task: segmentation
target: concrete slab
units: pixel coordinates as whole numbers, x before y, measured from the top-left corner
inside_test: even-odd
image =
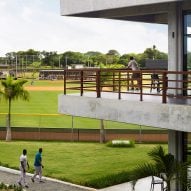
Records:
[[[150,190],[151,184],[151,177],[148,177],[141,179],[137,182],[135,186],[135,190],[133,190],[132,185],[130,182],[117,185],[102,189],[98,190],[101,191],[145,191]],[[155,185],[154,190],[155,191],[161,191],[161,189],[160,185]]]
[[[42,181],[43,179],[44,183],[39,183],[36,179],[34,183],[31,180],[31,178],[33,174],[27,173],[26,181],[28,184],[29,188],[26,188],[23,190],[28,191],[96,191],[96,189],[74,184],[67,182],[58,180],[51,178],[46,177],[42,177]],[[17,182],[19,178],[20,171],[0,166],[0,183],[3,182],[4,184],[15,185],[13,184],[17,185]]]
[[[44,177],[43,178],[44,183],[40,183],[37,181],[34,182],[36,183],[32,183],[31,178],[33,174],[29,173],[27,173],[27,182],[29,186],[30,187],[24,190],[29,191],[56,191],[137,191],[150,190],[151,182],[151,177],[144,178],[139,180],[136,184],[135,186],[135,190],[133,190],[132,184],[129,182],[109,187],[97,190],[97,189],[87,187],[70,183],[68,182],[57,180],[52,178]],[[19,178],[20,171],[0,166],[0,183],[2,182],[8,184],[17,184],[17,182]],[[156,185],[154,189],[154,191],[161,191],[161,189],[160,185]]]

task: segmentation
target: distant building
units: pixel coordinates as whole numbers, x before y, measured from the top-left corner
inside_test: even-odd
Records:
[[[74,64],[73,67],[75,69],[79,69],[84,68],[84,65],[82,64]]]
[[[59,80],[63,79],[64,74],[64,70],[50,70],[46,69],[48,70],[40,70],[39,73],[39,79],[42,80]]]
[[[160,59],[161,60],[157,59],[153,60],[154,59],[147,59],[145,63],[145,65],[144,69],[148,69],[161,70],[167,70],[168,68],[168,60],[164,60]]]

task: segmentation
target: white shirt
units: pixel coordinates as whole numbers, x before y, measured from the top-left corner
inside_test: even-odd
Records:
[[[131,68],[133,71],[138,70],[139,70],[139,68],[138,63],[134,60],[130,60],[130,62],[128,64],[128,68]]]
[[[22,154],[20,157],[20,167],[22,167],[21,162],[23,163],[25,170],[27,166],[27,156]]]

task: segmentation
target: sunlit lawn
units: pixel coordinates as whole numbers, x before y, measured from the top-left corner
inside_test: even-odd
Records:
[[[30,91],[30,100],[31,101],[27,102],[20,100],[13,101],[12,106],[12,126],[15,127],[47,127],[68,128],[72,127],[72,116],[60,115],[58,112],[58,95],[63,93],[63,91]],[[96,119],[90,119],[86,118],[74,117],[73,120],[73,128],[94,128],[100,129],[100,121]],[[105,121],[105,128],[134,129],[139,129],[140,127],[139,125],[128,124],[108,121]],[[6,114],[8,111],[7,102],[1,99],[0,110],[0,127],[4,127],[6,123]],[[63,80],[57,81],[51,81],[45,80],[43,81],[39,80],[34,82],[34,86],[63,86]],[[30,86],[30,79],[26,86]],[[143,128],[151,129],[151,127],[141,127]]]
[[[43,147],[43,163],[45,167],[43,174],[50,177],[54,177],[60,179],[80,184],[85,185],[94,180],[105,176],[119,173],[123,171],[130,171],[139,163],[148,162],[147,152],[156,145],[152,144],[142,144],[138,145],[134,148],[115,148],[107,147],[106,145],[97,143],[81,143],[59,142],[25,142],[21,141],[13,142],[8,142],[0,141],[0,163],[7,164],[11,167],[18,168],[19,164],[19,156],[25,147],[28,151],[28,159],[31,166],[30,172],[33,172],[33,162],[34,156],[39,147]]]
[[[64,83],[64,81],[62,80],[51,80],[53,81],[49,80],[34,80],[34,82],[33,86],[37,87],[41,86],[52,87],[52,86],[61,87],[59,86],[63,87]],[[31,83],[32,79],[31,79],[27,81],[29,82],[27,83],[26,84],[25,86],[31,86]]]
[[[6,164],[10,167],[18,168],[19,164],[19,157],[24,147],[28,150],[28,157],[31,167],[30,172],[33,172],[33,162],[34,156],[39,147],[43,147],[43,162],[45,167],[43,174],[47,176],[56,178],[84,185],[94,185],[94,180],[101,178],[103,181],[105,176],[116,175],[124,171],[129,172],[139,163],[148,162],[148,156],[145,154],[156,145],[150,144],[137,145],[135,148],[114,148],[106,147],[106,145],[97,143],[82,143],[60,142],[26,142],[20,141],[8,142],[0,141],[0,160],[1,164]],[[63,91],[30,91],[30,101],[26,102],[19,100],[12,103],[12,126],[31,127],[41,127],[72,128],[72,116],[58,115],[58,95],[63,93]],[[73,117],[73,128],[100,128],[100,121],[95,119],[90,119],[77,117]],[[141,126],[115,122],[105,121],[105,128],[126,129],[139,129]],[[6,127],[6,114],[8,110],[7,104],[5,101],[1,101],[0,108],[0,127]],[[63,81],[35,81],[34,86],[63,86]],[[147,128],[151,128],[149,127],[142,127],[142,129]],[[30,86],[30,80],[27,85]]]

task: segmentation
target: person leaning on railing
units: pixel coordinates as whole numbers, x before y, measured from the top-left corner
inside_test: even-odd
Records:
[[[131,76],[131,89],[134,90],[135,88],[134,81],[135,79],[137,82],[137,87],[136,89],[139,90],[140,88],[140,84],[141,86],[140,81],[140,74],[141,76],[140,72],[133,72]],[[133,71],[140,71],[139,65],[138,64],[134,58],[134,57],[131,56],[130,59],[129,64],[128,62],[127,68],[133,69],[131,70]]]

